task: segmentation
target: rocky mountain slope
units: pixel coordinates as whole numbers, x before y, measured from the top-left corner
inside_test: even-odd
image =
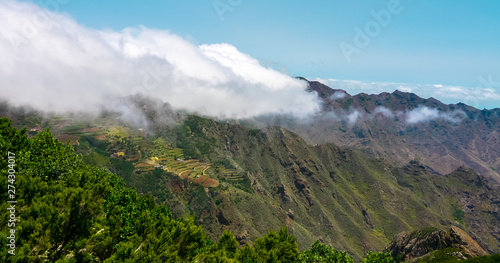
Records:
[[[341,146],[363,149],[375,157],[381,157],[401,164],[417,159],[443,174],[448,174],[460,166],[468,166],[482,174],[500,182],[500,108],[489,110],[480,110],[461,103],[447,105],[433,98],[425,99],[415,94],[398,91],[376,95],[360,94],[352,96],[339,89],[333,89],[318,82],[310,81],[309,90],[317,92],[323,103],[322,114],[304,121],[285,117],[280,118],[268,117],[257,119],[263,125],[272,124],[279,125],[297,133],[311,144],[321,144],[331,142]]]

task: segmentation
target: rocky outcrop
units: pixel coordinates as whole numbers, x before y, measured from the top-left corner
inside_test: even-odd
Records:
[[[397,235],[396,239],[385,249],[386,252],[390,252],[392,256],[396,258],[399,254],[405,260],[411,260],[415,258],[421,257],[431,252],[442,249],[449,248],[458,248],[461,252],[461,257],[465,258],[469,258],[487,255],[489,254],[482,248],[465,232],[457,227],[453,226],[448,230],[439,230],[435,228],[426,228],[411,232],[403,232]]]

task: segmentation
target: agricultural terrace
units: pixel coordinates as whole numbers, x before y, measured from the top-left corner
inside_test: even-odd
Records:
[[[129,129],[122,127],[115,127],[108,129],[109,137],[115,152],[125,153],[125,157],[129,158],[127,151],[137,150],[140,157],[136,157],[135,168],[144,171],[149,171],[159,167],[167,171],[178,175],[182,178],[192,181],[207,187],[215,187],[219,185],[219,181],[211,178],[206,172],[210,169],[210,165],[194,159],[186,160],[182,149],[178,148],[174,148],[170,145],[162,138],[150,140],[143,137],[142,133],[138,132],[133,132]]]

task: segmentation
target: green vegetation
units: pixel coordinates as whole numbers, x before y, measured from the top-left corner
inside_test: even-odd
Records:
[[[2,189],[1,196],[2,200],[9,200],[7,189],[9,184],[16,186],[16,226],[12,229],[16,231],[16,245],[14,255],[9,255],[5,242],[1,244],[0,261],[5,262],[35,262],[39,261],[62,262],[260,262],[295,262],[316,255],[326,258],[334,256],[352,261],[351,257],[344,252],[333,251],[331,247],[316,243],[311,250],[301,255],[298,250],[295,237],[289,233],[287,228],[283,228],[278,233],[270,230],[266,236],[256,239],[253,246],[247,245],[239,249],[234,234],[225,231],[214,244],[206,234],[201,226],[194,225],[194,218],[185,218],[175,219],[165,206],[158,206],[149,195],[138,195],[134,189],[126,188],[120,178],[102,169],[85,164],[81,155],[74,153],[72,146],[63,144],[53,137],[49,131],[42,132],[33,138],[28,138],[25,130],[17,131],[8,118],[0,118],[0,149],[2,156],[8,156],[8,152],[15,153],[16,178],[7,178],[8,163],[6,158],[0,159],[2,173],[0,185]],[[131,167],[127,162],[114,161],[113,166],[121,172],[130,173]],[[1,224],[1,238],[7,240],[7,224]],[[163,170],[157,168],[152,175],[160,178],[164,176]],[[0,209],[7,211],[7,202],[1,202]],[[2,213],[2,222],[8,222],[7,213]]]
[[[236,178],[236,180],[232,179],[228,180],[228,182],[230,182],[232,186],[236,188],[244,191],[248,193],[252,193],[254,192],[252,188],[251,187],[251,183],[248,177],[244,176],[241,176]]]
[[[423,263],[450,263],[461,262],[459,256],[462,255],[462,251],[458,248],[447,248],[439,250],[433,252],[419,260],[416,262]]]
[[[138,177],[146,177],[155,169],[159,167],[166,171],[206,187],[214,187],[218,185],[218,181],[210,177],[216,177],[211,171],[207,172],[211,167],[210,163],[205,163],[195,159],[186,160],[183,149],[172,147],[173,141],[168,137],[154,136],[146,137],[142,130],[127,127],[118,125],[113,125],[105,129],[92,127],[84,124],[72,124],[67,124],[58,127],[63,130],[69,130],[77,142],[75,146],[76,152],[82,154],[84,162],[90,165],[101,167],[105,167],[114,172],[124,179],[126,185],[139,187],[136,183],[138,180],[132,176],[133,172],[143,175]],[[223,172],[235,172],[227,169]],[[159,195],[166,195],[163,193],[156,193]],[[130,168],[130,163],[132,166],[132,171]],[[157,197],[154,193],[149,192]],[[164,200],[161,196],[159,199]],[[127,164],[125,168],[124,163]]]
[[[246,246],[240,249],[234,236],[232,233],[226,231],[220,236],[218,242],[209,247],[203,252],[196,257],[197,262],[275,262],[279,263],[298,262],[299,254],[295,237],[289,234],[287,229],[283,228],[277,233],[271,230],[266,236],[256,239],[253,246],[246,245]]]
[[[125,188],[119,178],[101,169],[85,165],[80,156],[74,153],[72,147],[61,143],[46,131],[29,140],[23,131],[16,131],[9,120],[3,117],[0,121],[0,144],[2,156],[7,156],[9,151],[16,155],[16,179],[8,182],[16,186],[15,198],[17,223],[14,229],[16,234],[16,243],[15,256],[8,255],[6,244],[2,241],[0,262],[28,262],[41,261],[64,262],[118,261],[152,258],[156,260],[168,260],[173,262],[191,260],[195,255],[195,251],[212,244],[201,227],[197,226],[189,219],[174,220],[166,208],[156,206],[150,196],[138,196],[134,190]],[[2,158],[1,199],[8,200],[7,189],[7,158]],[[7,222],[7,214],[2,212],[2,221]],[[7,202],[2,202],[1,207],[6,212]],[[6,225],[2,224],[2,233],[6,233]],[[2,234],[4,241],[6,236]]]
[[[475,258],[471,258],[461,262],[466,263],[495,263],[500,262],[500,254],[495,254],[493,255],[483,256]]]
[[[458,205],[454,205],[453,208],[453,218],[458,222],[463,223],[463,221],[465,214],[460,208]]]
[[[500,262],[500,254],[489,255],[485,256],[477,257],[475,258],[463,259],[463,251],[457,248],[446,248],[444,249],[438,250],[415,261],[417,263],[477,263],[495,263]]]
[[[211,120],[205,119],[194,115],[190,115],[184,122],[184,124],[178,127],[176,134],[177,136],[177,146],[183,149],[186,158],[194,159],[207,160],[208,155],[211,153],[215,143],[214,139],[207,136],[203,129],[204,126],[208,125]]]
[[[300,256],[300,263],[319,262],[329,262],[340,263],[347,262],[345,263],[353,262],[353,258],[344,251],[339,251],[333,250],[333,248],[320,242],[321,241],[316,241],[312,246],[310,250],[304,251]]]
[[[355,100],[352,98],[348,98],[345,102],[341,101],[342,107],[344,110],[348,110],[353,102]]]

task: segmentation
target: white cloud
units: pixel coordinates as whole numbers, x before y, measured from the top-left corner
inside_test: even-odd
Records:
[[[348,95],[344,92],[340,91],[337,91],[333,93],[330,97],[331,101],[332,100],[342,99],[346,97]]]
[[[427,107],[420,107],[418,108],[406,113],[407,119],[407,123],[412,124],[434,119],[439,118],[440,114],[436,109],[432,109]]]
[[[362,116],[361,111],[360,113],[357,109],[346,116],[347,121],[350,126],[353,126]]]
[[[376,108],[375,109],[373,114],[375,115],[378,114],[382,114],[384,116],[388,118],[390,118],[394,117],[394,113],[386,107],[380,106]]]
[[[431,108],[422,106],[417,108],[410,111],[406,112],[406,122],[409,124],[414,124],[426,121],[441,119],[451,122],[455,122],[456,123],[461,121],[465,117],[465,113],[461,111],[446,112],[442,112],[436,109]]]
[[[173,107],[219,117],[246,118],[263,114],[282,113],[306,116],[317,111],[319,103],[316,94],[306,92],[306,83],[260,65],[258,61],[227,44],[202,45],[197,46],[182,38],[167,31],[142,27],[125,29],[119,32],[94,30],[81,26],[70,17],[45,10],[31,3],[3,0],[0,4],[0,77],[3,98],[19,105],[29,104],[39,109],[57,111],[94,109],[107,104],[110,98],[138,93],[143,93],[170,103]]]

